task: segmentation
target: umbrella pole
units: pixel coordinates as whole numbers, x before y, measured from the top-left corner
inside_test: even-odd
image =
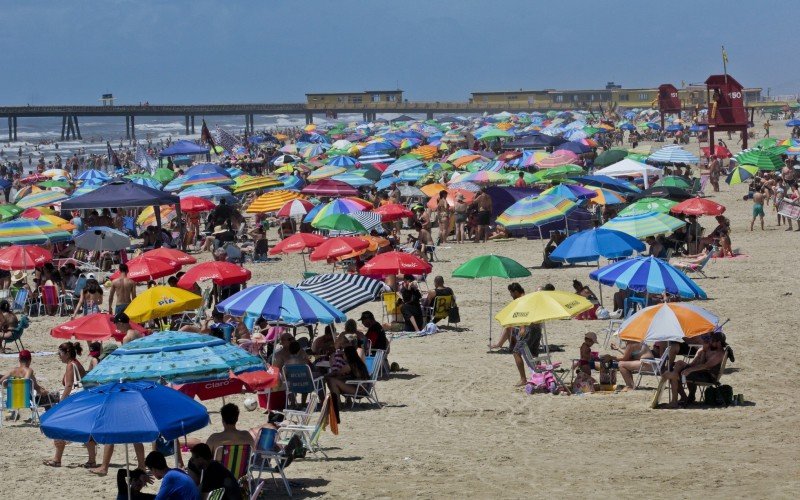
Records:
[[[489,318],[489,348],[492,349],[492,312],[493,306],[492,308],[493,300],[493,279],[490,275],[490,295]]]
[[[128,500],[131,500],[132,495],[131,490],[131,483],[129,453],[129,446],[127,442],[125,445],[126,468],[127,480],[127,484]]]
[[[603,307],[603,299],[602,288],[602,284],[598,279],[599,291],[599,298],[601,307]],[[599,257],[597,263],[597,267],[598,269],[600,268]]]
[[[305,252],[301,252],[302,259],[304,267],[304,272],[307,272],[307,268],[305,258]]]

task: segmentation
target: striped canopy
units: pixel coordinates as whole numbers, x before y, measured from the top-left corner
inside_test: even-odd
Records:
[[[385,289],[385,285],[380,281],[363,276],[343,273],[316,275],[305,280],[298,285],[298,289],[311,293],[327,302],[334,307],[343,312],[347,312],[363,304],[380,298],[382,293]]]
[[[648,212],[646,213],[634,213],[630,215],[618,216],[605,223],[602,227],[606,229],[611,229],[623,232],[640,239],[650,236],[661,234],[670,233],[685,225],[686,222],[663,213],[655,212]]]
[[[262,317],[268,320],[291,324],[303,323],[308,324],[324,323],[326,324],[345,321],[346,317],[343,312],[339,310],[324,300],[314,295],[285,284],[268,283],[247,288],[235,294],[216,305],[218,310],[236,316]]]
[[[706,293],[682,272],[662,260],[650,256],[624,260],[610,264],[590,273],[590,278],[603,284],[617,287],[624,290],[629,289],[639,293],[660,294],[665,292],[685,298],[692,299],[698,298],[703,299],[707,298]]]
[[[0,224],[0,244],[42,244],[48,242],[54,242],[67,241],[72,238],[70,233],[57,227],[51,223],[45,221],[29,219],[18,219]]]
[[[102,171],[95,169],[89,169],[80,173],[76,178],[76,180],[87,181],[99,181],[104,182],[110,180],[111,177],[106,173]]]
[[[545,195],[541,196],[531,196],[520,199],[508,208],[497,217],[497,223],[502,225],[509,229],[520,229],[534,227],[544,223],[565,218],[569,213],[578,208],[578,205],[567,199]]]

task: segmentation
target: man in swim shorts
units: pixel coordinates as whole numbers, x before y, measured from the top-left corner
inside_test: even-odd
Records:
[[[762,232],[764,229],[764,217],[765,213],[763,208],[764,196],[761,192],[755,192],[753,196],[752,220],[750,226],[750,230],[753,231],[756,218],[760,217],[760,221]]]

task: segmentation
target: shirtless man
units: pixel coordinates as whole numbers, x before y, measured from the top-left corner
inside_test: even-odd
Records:
[[[753,231],[755,222],[757,218],[760,218],[760,223],[762,231],[765,229],[764,224],[764,194],[761,192],[755,192],[753,195],[753,199],[752,218],[750,226],[750,230]]]
[[[125,334],[121,342],[123,345],[128,343],[141,337],[141,333],[131,327],[129,317],[123,311],[114,316],[114,323],[117,329]]]
[[[128,266],[124,263],[119,265],[120,276],[113,280],[109,289],[109,295],[108,310],[110,314],[117,314],[124,311],[136,295],[136,283],[128,277]],[[116,295],[117,301],[116,309],[114,307],[114,301]]]
[[[46,392],[38,383],[35,376],[34,371],[31,367],[32,356],[30,351],[23,349],[18,353],[19,366],[10,370],[7,374],[0,377],[0,385],[5,385],[6,381],[11,378],[24,379],[30,379],[32,382],[34,390],[39,394],[46,394]]]
[[[476,242],[486,242],[488,238],[488,228],[490,223],[492,208],[492,199],[486,194],[485,190],[482,190],[474,200],[474,204],[478,211],[477,216],[478,232],[477,230]]]
[[[670,382],[673,402],[670,407],[675,408],[680,404],[689,404],[694,402],[696,387],[692,382],[711,382],[716,379],[722,362],[726,354],[726,349],[725,335],[720,332],[712,332],[712,333],[701,336],[702,348],[688,364],[681,361],[676,362],[673,370],[663,374],[662,378]],[[688,397],[681,381],[685,377],[689,393]]]
[[[231,402],[223,406],[220,411],[223,427],[223,431],[216,433],[210,435],[206,442],[209,447],[216,456],[216,449],[223,445],[245,445],[255,446],[253,435],[247,430],[238,430],[236,426],[239,416],[239,407]]]

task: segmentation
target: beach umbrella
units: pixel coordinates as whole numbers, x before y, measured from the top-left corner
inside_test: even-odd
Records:
[[[612,263],[590,273],[590,279],[594,280],[606,285],[615,286],[623,290],[629,289],[639,293],[656,294],[667,293],[689,299],[707,299],[706,293],[682,272],[661,259],[650,256],[648,257],[638,257]]]
[[[67,231],[71,231],[76,229],[76,226],[69,221],[60,217],[53,215],[49,215],[43,214],[36,217],[30,217],[38,220],[48,222],[54,225],[60,229]]]
[[[47,191],[42,191],[30,194],[16,202],[16,205],[21,208],[28,208],[54,204],[70,198],[65,193],[57,191]]]
[[[647,213],[636,213],[629,215],[618,216],[605,223],[602,228],[620,231],[639,239],[660,234],[670,233],[686,224],[686,222],[662,213],[656,212],[651,212]]]
[[[31,270],[40,267],[49,262],[52,262],[53,258],[52,254],[49,250],[33,245],[14,245],[0,249],[0,269],[9,270]]]
[[[355,158],[350,156],[338,155],[340,156],[335,156],[329,159],[327,163],[329,165],[340,167],[350,167],[354,166],[358,164],[358,160]]]
[[[112,352],[82,379],[85,387],[115,381],[139,381],[146,380],[156,382],[183,383],[207,380],[217,380],[229,378],[231,372],[240,373],[264,369],[264,363],[260,358],[224,340],[208,335],[174,331],[162,331],[132,341],[119,347]]]
[[[695,164],[699,162],[699,158],[681,147],[675,145],[671,145],[660,149],[648,157],[648,163],[669,164]]]
[[[307,200],[303,199],[295,199],[286,202],[275,214],[279,217],[286,217],[305,216],[314,206],[314,204]]]
[[[692,186],[689,180],[679,176],[666,176],[661,178],[652,185],[655,187],[660,186],[675,187],[681,189],[687,190],[691,190]]]
[[[154,286],[137,295],[124,311],[132,321],[143,322],[177,314],[199,307],[203,301],[202,297],[179,288],[167,286]]]
[[[339,198],[322,205],[316,211],[308,213],[304,219],[304,222],[309,222],[315,224],[324,218],[331,215],[348,214],[373,209],[372,203],[358,198]]]
[[[216,208],[216,204],[206,199],[195,196],[186,196],[181,198],[180,205],[182,211],[188,213],[196,213],[210,211]]]
[[[198,261],[196,258],[180,250],[169,248],[162,247],[150,250],[149,250],[140,255],[152,258],[158,258],[169,261],[175,261],[181,265],[194,264]]]
[[[684,337],[690,338],[714,331],[719,325],[719,318],[705,309],[689,303],[681,302],[673,302],[649,306],[638,311],[623,322],[618,332],[620,339],[633,342],[651,343],[660,341],[673,342],[682,342]]]
[[[244,178],[244,174],[236,179],[238,181],[244,179],[233,187],[233,194],[239,194],[264,189],[279,187],[283,187],[284,183],[275,178],[268,176],[264,176]]]
[[[272,158],[271,162],[273,165],[278,167],[294,163],[301,161],[300,157],[290,154],[282,154]]]
[[[244,316],[252,318],[262,317],[269,321],[273,321],[291,324],[303,323],[308,324],[341,322],[346,320],[345,314],[317,296],[285,284],[268,283],[247,288],[235,294],[221,302],[217,305],[217,310],[239,317]]]
[[[431,264],[413,254],[397,251],[390,252],[382,253],[375,256],[365,263],[359,271],[361,275],[372,276],[401,275],[407,274],[415,275],[425,275],[431,272],[432,268]]]
[[[521,264],[512,259],[502,256],[492,255],[477,256],[461,265],[453,271],[452,276],[455,277],[473,279],[489,277],[490,281],[489,296],[490,300],[489,309],[489,346],[492,347],[492,329],[493,291],[493,277],[497,277],[509,279],[525,277],[531,276],[530,271]]]
[[[725,212],[726,207],[709,199],[695,197],[677,204],[670,209],[672,213],[698,216],[705,215],[711,215],[715,216],[720,215]]]
[[[299,199],[305,199],[305,196],[296,191],[280,190],[276,190],[265,193],[254,200],[246,209],[246,213],[261,213],[276,212],[288,202]]]
[[[726,179],[726,183],[730,185],[734,185],[742,183],[755,176],[758,171],[758,167],[750,165],[736,165]]]
[[[245,283],[251,278],[251,271],[233,263],[220,261],[209,261],[197,265],[189,269],[178,281],[177,286],[190,291],[195,285],[203,281],[210,280],[217,286],[226,286]]]
[[[496,314],[495,318],[503,327],[516,326],[524,326],[534,323],[539,323],[551,320],[570,318],[595,306],[588,299],[574,293],[559,291],[538,291],[527,294],[512,301]]]
[[[388,203],[372,210],[380,216],[382,222],[388,222],[400,220],[404,218],[413,217],[413,212],[403,205],[395,203]]]
[[[149,226],[157,226],[157,221],[154,208],[151,206],[144,208],[141,213],[137,216],[136,223],[140,230],[140,232],[144,232]],[[173,205],[163,205],[159,207],[159,213],[162,223],[162,227],[177,218],[177,213]]]
[[[156,180],[151,178],[143,177],[132,178],[131,181],[132,183],[145,186],[154,189],[161,189],[163,185]]]
[[[383,282],[368,277],[345,273],[332,273],[313,276],[302,281],[296,288],[312,294],[324,300],[337,309],[345,313],[363,304],[380,299],[383,292],[388,289]]]
[[[48,179],[48,177],[38,174],[32,174],[22,178],[21,177],[20,182],[24,184],[32,184],[43,181]],[[35,189],[41,191],[40,187]],[[26,187],[32,187],[31,185]]]
[[[294,253],[302,252],[307,249],[315,248],[327,240],[323,237],[312,233],[297,233],[283,239],[270,249],[269,254],[272,255]]]
[[[451,179],[450,184],[465,182],[471,182],[477,184],[497,184],[505,182],[506,178],[503,174],[496,172],[484,170],[477,171],[455,176]]]
[[[160,167],[155,170],[152,175],[157,180],[163,184],[167,184],[168,183],[175,178],[176,174],[174,171],[167,168]]]
[[[613,205],[625,203],[627,202],[625,195],[610,189],[599,187],[590,186],[588,189],[595,192],[596,196],[591,198],[590,202],[600,205]]]
[[[584,172],[582,167],[572,164],[567,164],[554,167],[535,174],[544,180],[550,180],[563,178],[581,174]]]
[[[569,263],[592,262],[599,261],[600,257],[615,259],[632,256],[634,252],[641,252],[645,250],[645,244],[629,234],[619,231],[600,228],[592,228],[569,236],[551,253],[550,259]]]
[[[307,176],[307,180],[311,182],[331,177],[345,172],[348,170],[342,166],[331,165],[327,165],[320,168],[316,170],[312,173]]]
[[[224,187],[210,184],[201,184],[188,187],[179,193],[179,197],[182,198],[189,196],[193,196],[212,199],[225,199],[231,202],[238,202],[238,201],[229,190]]]
[[[23,209],[14,204],[0,204],[0,219],[4,220],[11,219],[22,213],[23,213]]]
[[[52,168],[44,171],[41,175],[48,178],[53,179],[70,179],[70,174],[66,170],[57,168]]]
[[[73,238],[76,247],[83,249],[95,251],[116,251],[128,248],[131,244],[130,237],[124,233],[118,230],[104,226],[94,226],[88,228],[78,235]]]
[[[75,179],[80,181],[89,182],[93,181],[101,183],[109,181],[111,178],[108,174],[100,170],[94,169],[89,169],[80,173]]]
[[[752,165],[758,167],[760,170],[771,171],[780,169],[784,164],[779,155],[767,150],[755,149],[749,149],[739,153],[735,157],[736,161],[741,165]]]
[[[668,214],[671,208],[679,202],[661,198],[651,198],[649,197],[640,199],[625,208],[618,213],[619,216],[625,216],[635,214],[644,214],[654,212]]]
[[[592,190],[576,184],[558,184],[542,192],[542,195],[546,195],[550,196],[563,198],[575,201],[593,198],[597,196],[596,192]]]
[[[114,322],[114,315],[106,313],[94,313],[88,315],[80,316],[51,329],[50,334],[53,338],[82,340],[89,341],[105,341],[113,338],[120,343],[127,332],[123,332],[119,330]],[[148,330],[139,324],[134,322],[130,322],[130,327],[143,335],[147,334]]]
[[[574,164],[578,157],[574,152],[567,150],[560,150],[553,153],[550,157],[543,159],[536,164],[541,168],[551,168],[566,165]]]
[[[636,200],[643,198],[662,198],[677,201],[682,201],[693,197],[693,195],[687,190],[671,186],[653,186],[632,196]]]
[[[177,261],[158,257],[153,257],[144,254],[129,260],[126,264],[128,267],[128,277],[135,282],[145,282],[172,275],[179,271],[181,266]],[[113,280],[119,277],[119,271],[117,271],[109,277]]]
[[[350,233],[364,233],[368,232],[364,226],[349,214],[331,214],[315,220],[311,225],[319,229],[324,229]]]
[[[601,153],[600,153],[594,161],[594,165],[598,167],[606,167],[611,165],[620,161],[626,157],[628,153],[625,149],[610,149]]]
[[[36,185],[43,188],[57,188],[66,189],[72,186],[72,183],[62,180],[49,180],[41,182]]]
[[[368,247],[369,243],[361,238],[344,236],[332,238],[327,239],[320,244],[316,246],[310,257],[311,261],[326,260],[332,260],[346,255],[350,255],[365,251]]]
[[[365,177],[356,174],[352,172],[343,173],[331,176],[330,179],[345,183],[357,188],[367,186],[372,186],[375,182]]]
[[[800,119],[794,118],[786,122],[786,126],[789,127],[796,127],[800,126]]]
[[[0,223],[0,244],[43,244],[49,242],[54,243],[73,239],[71,234],[46,221],[27,219],[18,219],[7,222]]]
[[[193,185],[206,184],[224,186],[233,185],[235,181],[230,176],[223,168],[221,171],[214,170],[206,171],[199,171],[195,173],[187,173],[181,176],[175,178],[168,182],[163,188],[164,191],[177,191]]]
[[[300,191],[304,194],[309,194],[317,196],[354,196],[358,195],[358,190],[346,183],[329,179],[324,179],[307,185]]]
[[[541,195],[522,198],[513,204],[497,217],[496,222],[509,229],[518,229],[531,228],[547,222],[566,218],[568,214],[577,209],[578,205],[567,199],[551,196]]]
[[[46,191],[34,185],[28,185],[30,186],[25,186],[17,190],[12,199],[13,202],[16,203],[23,198],[31,194],[39,193]]]

